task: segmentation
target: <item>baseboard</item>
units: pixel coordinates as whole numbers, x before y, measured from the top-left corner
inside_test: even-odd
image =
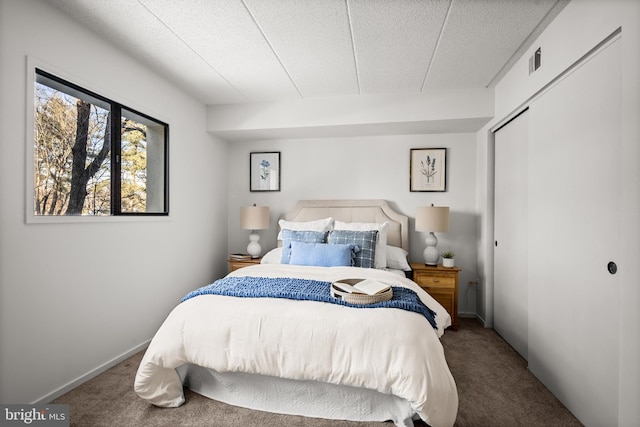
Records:
[[[476,313],[463,313],[459,312],[458,315],[459,319],[460,317],[467,318],[474,318],[478,320],[482,325],[484,328],[488,327],[485,319]]]
[[[481,324],[486,328],[491,327],[487,325],[486,319],[485,319],[479,315],[476,315],[476,317]]]
[[[147,348],[151,340],[150,339],[99,366],[74,380],[73,380],[61,387],[51,392],[31,403],[32,404],[46,404],[71,390],[95,377],[144,349]]]

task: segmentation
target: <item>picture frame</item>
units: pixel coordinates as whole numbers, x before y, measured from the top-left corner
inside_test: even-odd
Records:
[[[280,191],[280,152],[250,152],[250,192],[276,191]]]
[[[443,192],[447,191],[446,183],[447,173],[447,161],[446,163],[447,152],[447,148],[418,148],[410,150],[410,192]]]

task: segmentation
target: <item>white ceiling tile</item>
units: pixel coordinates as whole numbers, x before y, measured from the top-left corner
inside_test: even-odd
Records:
[[[439,36],[448,7],[449,1],[429,0],[425,1],[415,0],[390,1],[380,0],[349,0],[349,6],[353,28],[353,35],[362,93],[416,92],[420,91]]]
[[[345,0],[316,0],[312,1],[286,0],[266,2],[262,0],[244,0],[280,60],[303,96],[310,97],[344,94],[358,94],[358,89],[351,37]]]
[[[139,0],[157,17],[204,60],[250,101],[260,101],[282,97],[287,98],[300,96],[241,0],[192,0],[187,3],[183,2],[162,0]]]
[[[82,0],[66,0],[62,1],[51,1],[51,3],[109,40],[119,48],[124,50],[143,62],[187,91],[203,102],[227,103],[232,102],[246,102],[245,98],[231,86],[201,58],[190,49],[139,3],[128,0],[111,0],[107,2],[98,2]]]
[[[554,5],[558,0],[517,1],[511,0],[453,0],[450,12],[424,89],[437,89],[486,87]]]

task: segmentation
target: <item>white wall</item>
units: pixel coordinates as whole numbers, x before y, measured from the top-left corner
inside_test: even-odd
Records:
[[[263,250],[276,247],[276,229],[278,217],[293,208],[297,201],[303,199],[385,199],[396,209],[410,217],[410,260],[421,260],[425,235],[414,231],[415,211],[417,207],[432,204],[451,207],[450,232],[438,234],[440,250],[450,249],[456,252],[456,264],[461,268],[459,309],[461,313],[475,314],[475,287],[468,287],[468,282],[475,280],[479,217],[475,211],[475,174],[476,162],[475,134],[414,135],[259,141],[231,143],[229,158],[229,252],[246,252],[249,231],[240,229],[238,216],[240,207],[255,204],[270,206],[271,228],[260,232]],[[409,192],[409,166],[410,148],[447,147],[448,177],[447,192]],[[281,192],[249,192],[249,155],[250,151],[281,151]]]
[[[206,133],[205,107],[91,32],[65,17],[46,3],[35,1],[0,0],[0,195],[0,403],[28,403],[51,398],[101,366],[131,352],[151,338],[169,311],[187,291],[207,283],[226,272],[227,235],[226,228],[227,143]],[[78,83],[170,124],[170,216],[169,220],[25,225],[25,202],[26,150],[32,146],[32,141],[26,141],[26,86],[34,84],[26,79],[26,58],[28,54],[64,73]]]
[[[640,85],[640,2],[628,0],[598,1],[590,0],[572,0],[495,88],[496,118],[478,133],[478,177],[477,181],[478,209],[482,214],[479,248],[481,280],[478,314],[491,325],[492,307],[493,256],[492,252],[493,230],[492,217],[493,189],[493,140],[487,131],[569,66],[619,27],[622,27],[621,39],[623,52],[622,73],[622,147],[619,155],[623,187],[611,191],[620,191],[622,195],[623,236],[619,266],[621,296],[619,313],[600,313],[606,316],[619,316],[620,330],[611,332],[620,334],[620,361],[619,414],[618,425],[625,426],[637,425],[640,421],[640,408],[637,404],[640,398],[640,290],[638,286],[640,250],[640,170],[636,167],[640,154]],[[528,59],[538,47],[542,47],[542,66],[534,75],[528,76]],[[566,165],[570,172],[580,173],[579,163]],[[598,196],[594,193],[594,204],[598,204]],[[608,232],[608,230],[596,230],[593,232]]]

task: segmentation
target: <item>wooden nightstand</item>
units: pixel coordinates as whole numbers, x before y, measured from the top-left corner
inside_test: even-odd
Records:
[[[458,273],[462,270],[456,267],[446,268],[441,265],[435,266],[429,266],[419,262],[413,262],[409,264],[413,270],[413,280],[426,291],[444,307],[450,313],[452,320],[452,327],[455,331],[458,326]]]
[[[260,264],[262,257],[258,257],[260,258],[255,258],[244,260],[237,260],[229,258],[228,260],[229,266],[229,272],[245,267],[257,264]]]

